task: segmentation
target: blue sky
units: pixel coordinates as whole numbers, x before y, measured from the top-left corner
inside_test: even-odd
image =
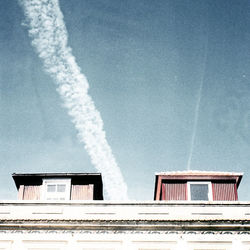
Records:
[[[243,0],[239,1],[227,0],[218,1],[168,0],[149,1],[143,0],[71,0],[61,0],[60,5],[68,32],[69,44],[78,64],[89,81],[90,87],[89,92],[102,116],[107,138],[127,184],[130,199],[153,200],[154,174],[161,171],[186,170],[194,127],[195,113],[200,86],[203,85],[191,164],[191,169],[197,170],[245,172],[239,192],[241,200],[250,200],[249,188],[250,137],[250,1]],[[56,90],[56,86],[50,76],[44,72],[42,63],[31,44],[23,12],[17,1],[0,1],[0,49],[1,53],[0,70],[0,178],[1,186],[0,199],[16,199],[15,185],[11,178],[12,172],[96,172],[83,145],[77,140],[77,133]]]

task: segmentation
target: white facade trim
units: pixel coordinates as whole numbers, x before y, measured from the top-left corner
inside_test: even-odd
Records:
[[[51,249],[62,250],[76,249],[83,250],[89,249],[102,250],[106,249],[125,250],[136,250],[140,249],[147,250],[160,250],[164,249],[173,250],[192,250],[196,249],[207,250],[250,250],[250,202],[139,202],[123,202],[91,201],[86,202],[72,201],[63,202],[19,201],[0,201],[0,249],[7,250],[47,250]]]

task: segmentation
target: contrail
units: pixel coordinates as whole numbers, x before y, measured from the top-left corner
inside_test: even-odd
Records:
[[[187,165],[187,170],[190,170],[191,168],[191,163],[193,154],[195,138],[196,136],[197,126],[198,122],[199,114],[200,105],[202,92],[203,86],[203,79],[200,84],[198,95],[197,103],[195,109],[195,113],[194,122],[193,131],[191,139],[190,151],[188,160]]]
[[[95,168],[102,173],[105,190],[109,199],[114,200],[124,200],[128,199],[127,194],[127,187],[120,170],[113,155],[110,147],[107,142],[105,133],[103,129],[103,122],[99,113],[96,108],[92,99],[88,94],[89,85],[87,79],[82,73],[76,62],[74,57],[71,52],[71,48],[67,45],[68,35],[63,19],[63,15],[60,9],[58,0],[18,0],[23,8],[29,30],[29,34],[32,39],[32,44],[35,48],[39,56],[43,61],[45,69],[56,82],[58,91],[78,132],[79,141],[84,142],[87,151]]]
[[[195,140],[197,130],[197,126],[199,117],[200,106],[202,94],[203,87],[205,74],[205,70],[207,59],[207,49],[208,37],[206,40],[205,46],[205,50],[204,59],[202,67],[202,77],[200,83],[198,94],[198,97],[195,109],[194,123],[192,135],[191,140],[190,150],[187,165],[187,170],[189,170],[191,169],[191,165],[193,153]]]

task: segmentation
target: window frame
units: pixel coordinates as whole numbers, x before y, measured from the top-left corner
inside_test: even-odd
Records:
[[[187,191],[188,201],[211,201],[213,200],[212,189],[212,183],[209,181],[188,181],[187,184]],[[192,200],[191,197],[191,187],[189,186],[194,185],[200,185],[198,184],[203,184],[208,185],[208,200]]]
[[[71,186],[71,179],[69,178],[43,178],[42,181],[43,181],[42,183],[41,196],[42,200],[49,201],[66,201],[70,200]],[[61,185],[61,184],[65,185],[65,192],[48,192],[47,189],[48,185]],[[49,199],[50,198],[52,199]],[[65,199],[62,199],[63,198]]]

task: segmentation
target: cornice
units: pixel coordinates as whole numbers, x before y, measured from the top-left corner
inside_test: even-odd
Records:
[[[0,200],[0,207],[11,206],[50,206],[81,206],[85,207],[92,206],[98,207],[105,206],[109,207],[114,206],[114,207],[119,206],[143,207],[167,207],[184,206],[188,207],[193,206],[201,207],[199,206],[216,207],[223,207],[227,206],[232,207],[250,207],[250,201],[96,201],[98,200],[92,201],[80,201],[76,200],[64,201],[52,201],[30,200]]]
[[[250,231],[203,231],[205,230],[196,231],[192,230],[192,231],[181,230],[177,231],[171,230],[172,231],[167,231],[147,230],[149,231],[141,230],[132,230],[128,231],[124,230],[110,230],[106,231],[102,230],[37,230],[39,229],[33,230],[25,230],[21,229],[17,230],[13,229],[14,230],[6,230],[0,229],[0,235],[3,234],[7,234],[11,235],[16,234],[33,234],[31,235],[38,234],[61,234],[68,234],[72,235],[75,234],[79,234],[96,235],[94,234],[103,235],[125,235],[123,234],[132,235],[229,235],[250,235]]]
[[[190,221],[168,220],[48,220],[44,219],[36,220],[22,220],[0,220],[0,230],[23,230],[30,231],[28,230],[51,231],[55,230],[60,231],[71,231],[69,230],[78,231],[84,230],[91,231],[129,231],[143,231],[147,232],[152,231],[161,231],[159,232],[170,231],[174,232],[177,231],[197,231],[212,232],[210,231],[223,232],[231,231],[236,232],[250,232],[250,220],[209,220],[205,221],[195,220]]]

